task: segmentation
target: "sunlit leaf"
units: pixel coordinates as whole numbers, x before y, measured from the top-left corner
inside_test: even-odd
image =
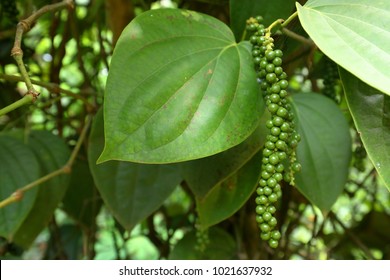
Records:
[[[118,41],[113,55],[106,88],[104,106],[105,140],[105,148],[98,161],[100,163],[109,160],[119,160],[146,163],[166,163],[184,161],[209,156],[226,150],[244,141],[256,128],[262,111],[262,99],[259,92],[252,60],[250,44],[246,42],[236,44],[232,31],[223,23],[212,17],[195,12],[171,9],[150,10],[135,18],[125,29]]]
[[[329,57],[344,68],[366,83],[390,96],[390,75],[389,71],[390,59],[390,1],[356,0],[310,0],[303,6],[297,3],[298,14],[301,24],[319,48]]]

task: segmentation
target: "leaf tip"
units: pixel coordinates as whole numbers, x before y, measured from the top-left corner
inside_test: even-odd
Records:
[[[105,148],[99,157],[96,162],[96,164],[100,164],[110,160],[112,159],[108,156],[110,155],[107,155]]]

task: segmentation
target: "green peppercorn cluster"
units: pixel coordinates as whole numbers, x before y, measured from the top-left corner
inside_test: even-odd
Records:
[[[324,71],[323,84],[324,86],[322,90],[322,93],[333,100],[338,103],[339,101],[337,95],[336,88],[337,80],[339,79],[339,75],[337,65],[332,61],[329,58],[325,57],[324,60]]]
[[[276,211],[275,205],[282,194],[281,187],[281,181],[284,180],[293,184],[294,173],[301,169],[300,163],[296,162],[295,150],[300,140],[299,134],[295,131],[294,126],[292,109],[287,98],[287,91],[288,86],[287,75],[283,70],[282,65],[282,51],[274,48],[273,40],[268,29],[262,24],[262,17],[251,18],[247,22],[247,31],[254,33],[249,39],[252,46],[252,53],[260,87],[263,93],[264,99],[268,110],[271,114],[271,119],[267,121],[266,126],[269,130],[263,151],[261,174],[261,178],[257,190],[256,205],[256,219],[261,231],[261,239],[267,241],[270,247],[275,248],[278,246],[281,234],[277,227],[277,220],[274,215]]]

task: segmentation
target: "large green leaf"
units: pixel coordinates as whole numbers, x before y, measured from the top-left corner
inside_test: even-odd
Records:
[[[297,148],[297,157],[302,166],[302,170],[295,175],[297,188],[314,204],[324,211],[328,211],[341,193],[347,180],[349,164],[351,157],[351,138],[349,132],[349,126],[343,114],[334,102],[328,98],[318,94],[312,93],[302,93],[293,96],[293,104],[297,119],[298,129],[302,139]]]
[[[198,198],[202,198],[216,186],[233,174],[252,158],[263,146],[268,130],[265,126],[265,122],[270,116],[267,110],[262,117],[259,126],[250,137],[240,144],[224,152],[208,157],[182,163],[183,177],[191,190]]]
[[[369,157],[373,163],[376,169],[383,179],[390,191],[390,97],[371,87],[348,72],[340,68],[340,74],[344,88],[349,108],[358,131]]]
[[[89,141],[88,158],[92,175],[96,185],[106,205],[124,228],[131,230],[138,223],[156,210],[172,192],[181,181],[180,168],[175,165],[147,165],[116,161],[96,165],[96,160],[103,148],[104,144],[102,111],[100,110],[95,117]]]
[[[202,228],[207,228],[224,220],[232,215],[242,207],[242,206],[249,198],[258,184],[260,174],[261,164],[262,152],[258,152],[250,161],[234,174],[216,186],[203,198],[197,198],[197,209],[199,217],[199,223]]]
[[[147,163],[166,163],[184,161],[204,157],[221,152],[244,141],[256,129],[262,108],[262,100],[258,87],[251,54],[250,44],[246,41],[236,45],[232,31],[223,23],[212,17],[195,12],[171,9],[147,11],[132,21],[124,30],[116,46],[112,59],[106,88],[104,108],[105,140],[104,150],[98,161],[99,163],[109,160],[120,160]]]
[[[230,16],[231,20],[230,24],[235,36],[239,42],[242,38],[243,33],[246,27],[246,20],[251,17],[254,17],[258,15],[263,16],[265,25],[268,26],[274,21],[280,18],[285,19],[291,14],[293,13],[295,0],[275,0],[271,1],[267,0],[230,0]]]
[[[14,241],[25,248],[28,248],[42,230],[43,230],[50,220],[55,210],[62,199],[67,189],[69,181],[69,175],[61,175],[53,178],[38,186],[38,193],[33,207],[23,223],[18,229],[14,236]],[[70,156],[70,152],[68,147],[62,139],[46,131],[32,131],[28,138],[27,143],[36,156],[41,167],[41,175],[42,177],[60,168],[66,163]]]
[[[6,135],[0,135],[0,201],[8,197],[18,189],[34,181],[40,177],[41,172],[39,163],[31,149],[20,140]],[[34,188],[26,192],[25,192],[21,201],[12,204],[0,209],[0,236],[10,239],[20,226],[28,215],[34,204],[38,192],[38,188]]]
[[[298,14],[302,25],[306,31],[321,50],[329,57],[344,68],[371,86],[390,95],[390,76],[389,72],[390,58],[390,1],[354,0],[310,0],[303,6],[297,3]]]

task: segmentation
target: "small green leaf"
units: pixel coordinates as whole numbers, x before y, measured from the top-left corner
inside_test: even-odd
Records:
[[[14,242],[26,248],[28,248],[38,235],[46,226],[49,222],[55,210],[62,199],[67,189],[69,181],[69,175],[61,175],[55,177],[36,187],[39,190],[33,206],[25,220],[14,235]],[[63,140],[47,131],[32,131],[28,138],[27,143],[36,156],[41,167],[41,177],[42,177],[64,166],[70,156],[69,148]]]
[[[7,198],[17,190],[38,179],[41,173],[39,162],[37,160],[35,155],[30,148],[21,141],[12,137],[5,135],[0,135],[0,200]],[[12,239],[13,234],[16,232],[30,212],[34,204],[38,192],[38,188],[34,188],[24,193],[22,200],[2,208],[0,208],[0,235],[8,239]]]
[[[198,198],[202,198],[217,185],[233,174],[244,165],[263,147],[268,130],[265,126],[265,122],[269,117],[270,115],[267,110],[262,117],[259,126],[250,137],[240,144],[226,151],[212,156],[196,160],[181,163],[183,175],[183,177],[191,190]]]
[[[388,189],[390,190],[390,102],[390,97],[371,87],[348,72],[340,68],[340,74],[344,88],[349,108],[355,124],[363,143],[369,157],[377,171],[383,179]]]
[[[112,212],[114,216],[124,228],[130,231],[136,224],[158,209],[175,188],[181,182],[180,168],[175,165],[147,165],[116,161],[96,165],[96,160],[104,146],[102,109],[95,116],[89,141],[88,158],[92,174],[96,185],[106,205]]]
[[[297,148],[297,157],[302,166],[302,171],[295,173],[296,181],[296,185],[300,192],[304,195],[314,204],[324,211],[328,211],[341,193],[347,180],[349,164],[351,159],[351,138],[349,132],[349,126],[344,116],[335,103],[328,98],[314,93],[302,93],[293,96],[293,103],[298,126],[298,130],[302,139]]]
[[[212,17],[195,12],[171,9],[150,10],[135,18],[125,29],[118,41],[112,59],[106,87],[104,106],[105,142],[104,150],[98,161],[119,160],[146,163],[169,163],[190,160],[209,156],[226,150],[244,141],[256,128],[261,115],[262,101],[253,66],[250,44],[246,41],[236,45],[232,31],[223,23]]]
[[[234,33],[236,40],[240,41],[246,27],[246,20],[252,17],[260,15],[264,18],[264,25],[267,26],[271,24],[274,21],[281,18],[286,19],[289,15],[293,13],[295,0],[275,0],[271,1],[267,0],[230,0],[230,9],[231,27]]]
[[[303,6],[297,3],[297,7],[299,18],[303,27],[320,49],[330,58],[363,81],[385,93],[390,95],[390,75],[388,70],[390,63],[390,1],[356,0],[310,0]]]
[[[261,165],[262,152],[258,152],[253,158],[234,174],[215,187],[203,199],[198,197],[196,201],[197,205],[197,209],[199,217],[199,223],[202,228],[207,228],[224,220],[232,215],[241,208],[244,203],[248,200],[258,183],[260,173]]]

